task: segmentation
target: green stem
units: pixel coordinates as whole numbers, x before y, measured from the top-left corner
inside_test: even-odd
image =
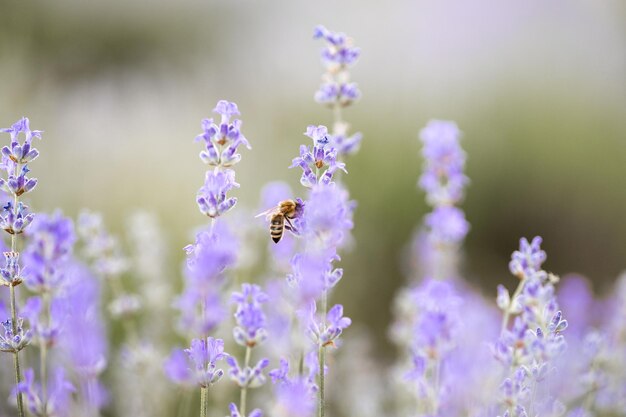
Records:
[[[40,375],[42,391],[42,396],[41,400],[43,405],[43,409],[47,411],[47,403],[48,397],[47,382],[48,378],[47,373],[47,356],[48,350],[47,341],[41,339],[40,354]],[[48,321],[48,326],[50,322],[50,300],[49,295],[47,292],[42,295],[43,303],[44,303],[43,310]]]
[[[247,390],[247,386],[243,386],[241,390],[240,402],[239,411],[242,417],[246,417],[246,410]],[[247,345],[245,356],[243,370],[248,369],[251,355],[251,347]]]
[[[12,324],[12,330],[15,335],[17,332],[17,323],[16,300],[15,286],[10,284],[10,304]],[[20,384],[22,380],[20,363],[19,358],[19,354],[16,350],[14,353],[14,366],[16,385]],[[22,394],[18,391],[16,395],[17,399],[18,417],[24,417],[24,410]],[[11,252],[16,252],[17,245],[15,232],[11,236]],[[14,203],[13,208],[15,214],[17,212],[18,196],[14,192]],[[15,164],[15,171],[14,175],[17,176],[21,164]]]
[[[17,319],[15,297],[15,287],[12,285],[10,285],[10,304],[12,323],[13,333],[16,334],[17,332]],[[19,352],[15,351],[13,354],[14,358],[14,366],[16,385],[20,384],[21,380],[21,368],[19,358]],[[24,417],[24,411],[22,394],[19,392],[17,392],[17,399],[18,417]],[[14,244],[11,245],[14,247]]]
[[[318,355],[319,355],[319,410],[318,417],[324,417],[325,413],[325,347],[320,342]],[[327,299],[328,295],[326,290],[324,290],[322,295],[321,304],[322,323],[323,323],[321,331],[324,332],[326,329]]]
[[[519,284],[510,300],[510,303],[504,313],[501,328],[501,335],[505,331],[508,325],[510,315],[515,301],[520,294],[523,288],[525,283],[525,279],[521,279]]]
[[[201,387],[201,402],[200,413],[200,417],[208,417],[208,387]]]
[[[433,408],[433,415],[437,415],[438,411],[439,403],[439,399],[438,394],[439,396],[440,376],[440,368],[441,368],[439,359],[437,359],[434,366],[434,377],[432,406]]]

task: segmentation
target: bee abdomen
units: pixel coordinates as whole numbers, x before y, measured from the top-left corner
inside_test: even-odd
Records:
[[[284,230],[284,221],[283,216],[277,217],[271,219],[270,228],[270,234],[273,241],[277,243],[281,240]]]

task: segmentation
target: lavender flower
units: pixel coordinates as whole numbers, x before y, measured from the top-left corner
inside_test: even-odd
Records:
[[[542,241],[541,237],[537,236],[529,243],[526,238],[521,238],[519,250],[513,252],[509,266],[511,273],[519,278],[532,277],[541,271],[541,266],[547,257],[545,252],[540,247]]]
[[[77,223],[77,231],[78,235],[84,243],[83,254],[92,264],[93,270],[105,279],[117,279],[129,269],[129,261],[121,252],[120,248],[121,246],[117,238],[111,235],[106,231],[101,214],[83,210],[79,215]]]
[[[345,169],[345,164],[337,161],[337,153],[336,149],[329,146],[328,131],[326,127],[321,125],[317,126],[309,125],[305,134],[314,141],[313,149],[301,144],[300,151],[300,155],[292,160],[291,168],[299,166],[303,171],[300,181],[302,185],[308,188],[312,188],[317,184],[331,184],[333,175],[337,170],[341,170],[347,173]],[[320,176],[316,173],[325,166],[326,168]]]
[[[0,227],[10,234],[21,234],[30,224],[34,218],[34,214],[29,212],[27,206],[21,202],[18,202],[17,209],[13,209],[13,205],[9,200],[3,208],[3,213],[0,217]]]
[[[330,31],[320,24],[314,29],[314,39],[323,39],[327,42],[327,46],[322,52],[322,60],[328,65],[337,66],[345,66],[354,64],[360,55],[360,49],[352,46],[352,41],[346,34],[339,32],[334,32]]]
[[[63,284],[65,264],[72,251],[75,239],[73,224],[71,219],[62,216],[61,212],[56,212],[52,216],[40,215],[33,224],[31,232],[31,240],[25,251],[24,259],[29,267],[25,280],[27,286],[37,293],[41,294],[60,290]]]
[[[11,319],[4,323],[11,326],[10,332],[7,333],[5,324],[5,336],[3,340],[12,350],[14,357],[14,367],[17,386],[21,383],[22,379],[18,352],[23,348],[26,338],[23,334],[22,323],[16,314],[16,295],[15,286],[22,282],[19,272],[16,235],[23,232],[33,219],[32,214],[28,213],[27,207],[19,201],[20,196],[33,190],[37,183],[37,179],[27,177],[29,170],[27,163],[33,160],[38,156],[38,152],[32,145],[32,139],[36,137],[41,138],[41,131],[31,131],[28,118],[23,118],[8,128],[0,129],[0,132],[9,133],[11,138],[10,147],[3,147],[0,168],[6,172],[6,178],[0,178],[0,189],[11,195],[13,202],[4,205],[4,212],[0,217],[0,224],[5,231],[11,235],[11,246],[10,253],[7,257],[7,264],[2,273],[3,279],[2,283],[10,287]],[[19,417],[24,416],[22,395],[20,391],[15,391]],[[24,134],[24,141],[20,144],[19,137]]]
[[[189,245],[184,248],[187,254],[186,270],[188,278],[201,288],[208,288],[221,280],[223,271],[234,264],[237,257],[238,247],[238,243],[226,225],[222,223],[218,223],[211,231],[202,231],[196,235],[196,240],[194,244]]]
[[[216,339],[211,336],[206,339],[193,339],[190,348],[183,351],[179,350],[174,350],[165,365],[165,371],[169,378],[178,384],[195,385],[206,388],[218,382],[224,374],[223,370],[217,368],[217,363],[228,356],[224,351],[224,343],[222,339]]]
[[[19,252],[4,252],[5,260],[5,264],[4,268],[0,269],[0,276],[2,279],[2,285],[11,286],[15,286],[20,284],[23,280],[21,273],[21,269],[19,263]]]
[[[36,416],[40,416],[61,417],[70,415],[70,409],[69,404],[71,400],[71,395],[75,390],[74,386],[66,379],[64,369],[59,367],[57,368],[47,384],[48,389],[45,398],[43,395],[41,386],[35,382],[33,369],[27,369],[24,374],[24,380],[17,385],[16,390],[24,394],[27,401],[29,412]]]
[[[31,335],[31,331],[23,328],[23,318],[18,318],[14,326],[12,319],[8,319],[2,322],[4,334],[0,334],[0,351],[14,353],[18,352],[30,343]]]
[[[235,171],[228,169],[224,169],[232,166],[240,161],[241,157],[237,152],[238,146],[243,145],[250,149],[250,145],[240,129],[242,122],[238,119],[231,121],[231,117],[240,114],[236,104],[221,99],[213,111],[221,115],[221,121],[219,125],[215,123],[212,118],[203,120],[202,125],[204,132],[196,137],[196,141],[203,139],[207,148],[200,153],[200,160],[215,168],[206,172],[205,182],[198,192],[196,200],[200,211],[207,216],[213,219],[232,209],[237,202],[236,198],[226,196],[227,192],[240,185],[235,182]]]
[[[230,411],[230,417],[246,417],[245,415],[241,414],[240,413],[237,407],[234,403],[230,403],[229,407]],[[248,414],[248,417],[262,417],[262,411],[259,409],[255,409]]]
[[[323,39],[327,42],[327,46],[322,50],[322,58],[327,70],[323,77],[323,82],[315,96],[316,101],[333,106],[337,104],[341,106],[347,106],[360,97],[360,92],[356,84],[349,82],[349,73],[346,68],[355,63],[360,55],[360,50],[352,45],[352,40],[342,33],[335,33],[328,30],[322,25],[315,27],[314,39]]]
[[[315,304],[312,304],[310,323],[309,331],[314,342],[320,347],[335,346],[335,342],[339,337],[344,329],[350,326],[352,320],[343,316],[343,306],[338,304],[332,307],[328,312],[324,320],[321,320],[314,315],[315,311]]]
[[[266,339],[267,335],[265,328],[266,320],[265,315],[262,309],[262,305],[268,301],[268,296],[261,289],[258,285],[249,284],[243,283],[241,292],[234,292],[231,298],[231,302],[237,306],[235,314],[237,325],[234,329],[233,334],[236,342],[243,346],[253,347],[262,342]]]
[[[303,219],[305,226],[305,235],[314,242],[318,243],[320,248],[340,247],[346,243],[349,231],[353,228],[353,223],[352,218],[355,205],[353,201],[348,200],[348,192],[338,185],[321,185],[312,189],[306,204],[306,208]]]
[[[311,386],[305,378],[295,378],[285,383],[276,384],[275,389],[276,402],[274,406],[272,415],[278,417],[313,417],[315,410],[314,391],[311,390]]]
[[[227,170],[223,171],[207,171],[204,185],[198,192],[196,201],[201,212],[208,217],[215,218],[225,213],[234,207],[237,201],[235,197],[227,197],[226,193],[233,188],[238,188],[239,184],[235,182],[235,172],[232,170]]]
[[[512,298],[501,286],[498,291],[499,307],[504,310],[501,337],[493,348],[494,356],[506,366],[513,374],[505,379],[502,385],[502,402],[506,408],[506,413],[513,417],[521,417],[538,411],[552,409],[560,404],[557,400],[545,396],[533,395],[530,399],[527,393],[536,391],[539,384],[544,382],[554,363],[562,354],[565,348],[565,342],[562,333],[569,325],[559,310],[554,291],[554,284],[558,282],[558,278],[540,269],[546,258],[545,252],[540,249],[541,238],[536,237],[530,245],[526,239],[520,240],[520,250],[513,252],[510,271],[522,279]],[[507,328],[509,314],[518,314],[511,329]]]
[[[230,367],[229,376],[241,388],[256,388],[261,386],[267,381],[263,371],[269,364],[269,360],[264,358],[259,361],[255,366],[251,366],[245,365],[241,367],[238,362],[233,356],[229,356],[226,360]]]
[[[350,155],[354,154],[359,150],[363,135],[359,132],[349,135],[344,132],[338,132],[331,135],[329,135],[329,144],[332,148],[336,149],[338,155]]]
[[[461,201],[464,195],[464,189],[468,182],[467,178],[463,173],[466,156],[459,143],[461,133],[454,122],[432,120],[420,133],[420,137],[424,145],[422,153],[426,162],[424,171],[419,181],[419,185],[427,194],[427,200],[430,204],[435,206],[456,204]]]
[[[436,208],[426,216],[424,222],[430,231],[430,238],[437,244],[456,244],[462,241],[469,231],[469,223],[466,221],[464,213],[461,209],[451,206],[441,206]]]
[[[241,145],[251,148],[246,138],[241,132],[241,120],[237,119],[231,121],[232,116],[240,115],[236,104],[224,100],[220,100],[213,111],[221,115],[221,120],[219,124],[215,123],[212,119],[204,119],[202,122],[203,133],[196,137],[196,141],[201,140],[205,141],[206,149],[200,153],[201,160],[209,165],[215,166],[228,167],[233,165],[240,161],[241,157],[237,152],[237,148]]]
[[[2,154],[8,157],[15,162],[22,164],[24,164],[33,160],[40,154],[36,149],[32,147],[32,140],[34,137],[41,139],[41,135],[42,131],[37,130],[31,131],[29,125],[29,118],[24,117],[8,128],[4,128],[0,129],[0,132],[9,133],[11,138],[11,143],[10,148],[6,146],[2,148]],[[21,145],[18,140],[20,133],[23,133],[25,138],[23,143]]]
[[[82,407],[94,413],[105,405],[108,399],[107,392],[100,383],[98,379],[107,366],[108,347],[105,330],[100,313],[100,301],[101,292],[98,281],[84,265],[74,262],[67,266],[67,286],[59,301],[65,308],[65,317],[63,323],[63,330],[59,336],[58,350],[78,380],[76,386]]]

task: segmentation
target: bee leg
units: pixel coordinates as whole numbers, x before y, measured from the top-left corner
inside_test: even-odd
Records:
[[[295,234],[298,234],[298,232],[297,228],[296,228],[288,217],[285,217],[286,222],[285,227],[286,229]]]

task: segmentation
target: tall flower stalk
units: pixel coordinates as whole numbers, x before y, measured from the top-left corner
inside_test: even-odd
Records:
[[[204,185],[198,191],[196,201],[200,212],[211,218],[210,229],[198,233],[195,244],[185,247],[187,255],[185,290],[178,300],[177,304],[182,313],[181,320],[182,327],[195,333],[201,335],[201,339],[193,339],[191,348],[185,351],[195,364],[195,384],[200,385],[201,397],[200,416],[206,417],[208,413],[208,388],[222,377],[223,372],[214,373],[216,361],[229,355],[223,354],[223,340],[209,337],[210,332],[224,319],[224,313],[220,293],[224,280],[224,270],[235,263],[238,244],[224,223],[217,223],[217,218],[232,209],[237,202],[237,198],[226,196],[230,190],[240,186],[235,181],[235,171],[230,168],[242,159],[237,149],[242,145],[251,148],[241,129],[242,121],[238,119],[230,119],[240,114],[236,103],[220,100],[213,111],[221,117],[219,122],[206,118],[202,122],[203,132],[196,137],[196,141],[204,142],[205,147],[200,153],[200,159],[211,168],[206,172]],[[184,354],[179,350],[174,352],[165,366],[170,379],[182,384],[194,384],[194,380],[186,377]],[[220,346],[220,355],[197,355],[208,350],[211,344]]]
[[[269,364],[269,360],[265,358],[260,360],[255,366],[251,366],[251,356],[253,348],[264,342],[267,336],[266,325],[266,317],[261,306],[268,301],[268,297],[258,285],[243,283],[240,291],[232,294],[231,301],[236,307],[235,317],[237,324],[233,332],[235,342],[239,345],[245,347],[244,366],[240,366],[234,356],[230,356],[226,359],[230,367],[230,376],[240,388],[240,400],[238,408],[234,403],[230,405],[232,417],[246,417],[248,388],[254,388],[259,387],[265,383],[266,378],[262,372]],[[254,410],[249,416],[260,414],[260,410]]]
[[[302,316],[308,319],[308,332],[316,348],[319,366],[318,393],[318,416],[325,416],[325,393],[326,349],[330,346],[335,346],[334,342],[345,328],[350,325],[350,320],[343,317],[343,309],[340,304],[328,310],[329,291],[340,281],[344,270],[334,268],[333,263],[338,257],[338,249],[345,244],[348,232],[353,227],[352,218],[354,203],[348,200],[348,194],[340,185],[333,182],[333,176],[337,170],[345,170],[345,164],[337,160],[337,151],[329,143],[327,127],[323,126],[309,126],[304,134],[313,140],[313,147],[300,146],[300,155],[293,160],[292,166],[302,168],[301,184],[310,189],[303,213],[298,225],[304,244],[302,252],[296,254],[292,260],[293,273],[288,277],[291,284],[297,287],[300,293],[299,298],[302,302]]]
[[[25,284],[36,296],[29,298],[22,311],[28,319],[34,334],[34,340],[39,349],[39,368],[40,394],[34,395],[28,385],[22,385],[17,388],[27,396],[28,408],[33,414],[44,416],[53,415],[53,411],[59,414],[63,412],[58,406],[65,401],[54,398],[54,395],[66,395],[65,390],[61,393],[51,390],[53,396],[49,396],[48,384],[49,378],[48,373],[50,350],[58,344],[60,334],[65,325],[66,312],[62,295],[67,289],[67,270],[75,239],[73,224],[72,220],[62,216],[59,211],[51,215],[38,215],[29,231],[30,239],[25,251],[24,258],[29,268],[25,278]],[[51,379],[57,388],[61,386],[71,387],[70,383],[64,380],[64,371],[57,369],[55,379]],[[31,378],[34,372],[30,369]]]
[[[567,329],[568,324],[558,306],[556,299],[554,286],[558,281],[558,277],[548,273],[540,267],[546,258],[546,254],[541,248],[541,237],[536,237],[530,242],[524,238],[520,240],[519,250],[514,252],[509,266],[511,273],[521,280],[512,297],[503,286],[498,286],[498,307],[504,311],[500,338],[493,348],[494,356],[506,367],[507,375],[501,386],[501,398],[504,411],[503,415],[509,417],[523,417],[527,415],[546,415],[565,406],[557,399],[548,397],[543,390],[539,388],[554,370],[554,363],[562,354],[565,348],[565,341],[562,333]],[[510,316],[515,316],[513,324],[509,329]]]
[[[326,70],[322,77],[322,83],[315,95],[315,100],[331,108],[333,112],[332,132],[328,133],[326,128],[321,126],[314,128],[310,126],[306,134],[314,139],[313,158],[306,158],[306,153],[301,146],[300,158],[293,159],[304,169],[302,180],[307,176],[306,162],[315,162],[315,184],[329,185],[334,174],[340,175],[340,170],[345,172],[345,165],[340,160],[358,150],[362,137],[360,132],[348,137],[349,125],[343,120],[342,111],[360,97],[361,94],[356,83],[351,82],[349,69],[360,57],[360,49],[354,46],[352,40],[344,33],[331,31],[319,24],[314,31],[314,38],[324,40],[326,44],[321,53],[322,62]],[[318,405],[318,416],[323,417],[325,413],[325,394],[326,348],[333,340],[323,342],[320,335],[337,325],[327,320],[329,291],[341,277],[342,270],[334,270],[339,274],[331,285],[325,278],[318,303],[320,312],[318,324],[313,316],[312,325],[318,333],[313,332],[318,346],[319,376]],[[320,251],[327,253],[321,257],[332,255],[328,262],[332,265],[332,257],[338,256],[334,252],[338,249],[331,244]],[[346,199],[344,207],[337,207],[351,213],[352,208]],[[313,186],[312,181],[301,181],[304,186]],[[346,317],[342,325],[346,328],[351,322]],[[325,166],[329,167],[320,175],[320,169]],[[313,179],[312,168],[308,174],[308,178]],[[319,190],[322,185],[313,188]],[[325,268],[333,270],[332,266]],[[345,193],[342,189],[338,193]],[[336,310],[331,312],[336,315]]]
[[[6,172],[7,178],[0,178],[0,188],[13,198],[4,207],[4,212],[0,220],[3,228],[10,236],[11,246],[10,252],[5,252],[5,265],[2,276],[2,284],[8,286],[10,291],[10,308],[11,316],[10,320],[4,322],[5,332],[5,340],[11,340],[8,346],[3,346],[2,350],[13,353],[15,378],[17,386],[22,382],[22,375],[19,353],[28,343],[29,333],[23,330],[21,318],[17,316],[16,295],[16,288],[23,280],[20,275],[19,254],[17,247],[17,235],[22,233],[32,220],[34,216],[28,212],[28,207],[20,201],[22,195],[31,191],[37,185],[37,180],[28,176],[28,163],[37,158],[39,153],[32,145],[32,138],[41,138],[41,131],[36,130],[30,131],[28,118],[22,118],[9,128],[0,129],[0,132],[10,133],[11,145],[2,147],[2,169]],[[24,416],[24,408],[22,395],[20,391],[16,389],[18,414],[20,417]],[[19,135],[24,134],[24,140],[20,144]]]
[[[314,97],[318,103],[328,106],[333,111],[333,122],[331,134],[329,138],[332,147],[336,149],[338,155],[341,159],[358,151],[362,137],[361,133],[356,133],[350,136],[349,131],[350,126],[343,118],[343,109],[349,106],[359,99],[361,94],[356,83],[351,82],[350,68],[354,65],[360,56],[360,48],[353,46],[353,40],[344,33],[331,31],[319,24],[315,29],[313,38],[325,40],[326,44],[321,54],[321,59],[326,71],[322,77],[322,82]]]

